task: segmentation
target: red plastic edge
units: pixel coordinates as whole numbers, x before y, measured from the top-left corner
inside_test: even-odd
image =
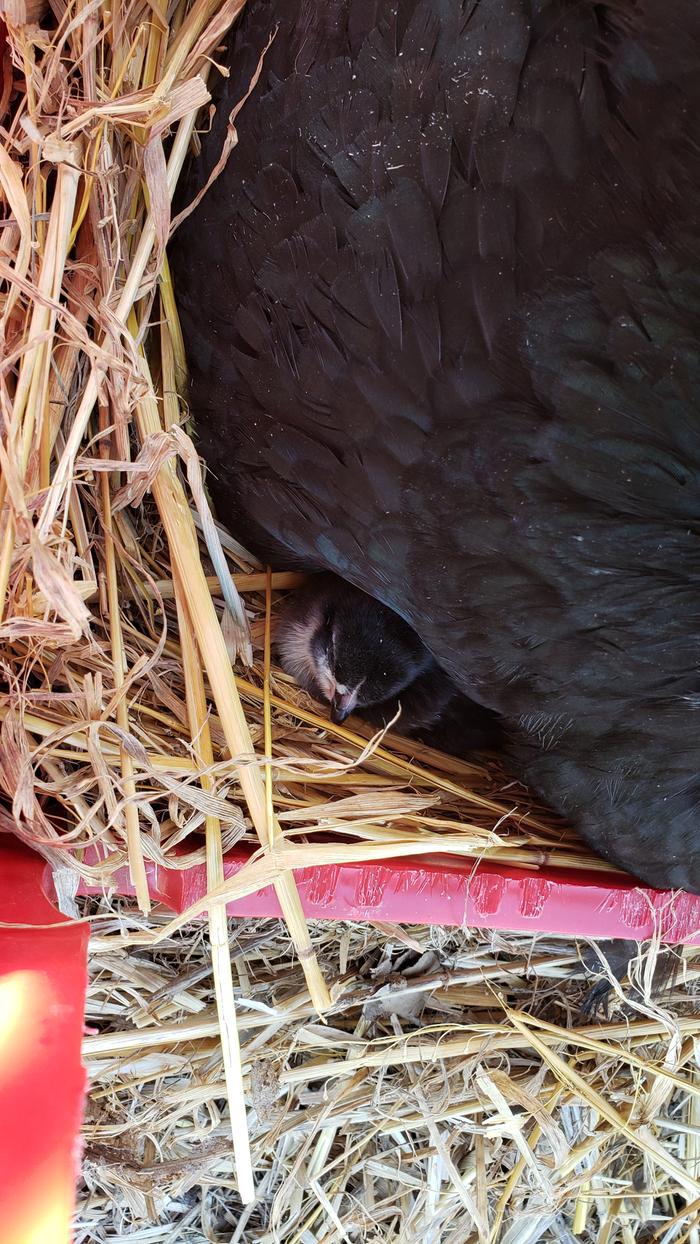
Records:
[[[679,892],[661,892],[637,885],[623,874],[553,870],[534,872],[443,857],[439,859],[404,859],[381,863],[340,865],[299,870],[294,874],[307,918],[465,926],[596,938],[627,938],[643,941],[657,934],[664,941],[700,945],[700,897]],[[181,871],[148,865],[151,896],[178,914],[206,894],[206,872],[204,864]],[[282,916],[274,891],[270,887],[227,906],[230,915],[242,917]],[[230,877],[241,869],[249,855],[236,849],[225,858],[225,876]],[[126,868],[113,879],[117,893],[134,894]],[[82,892],[98,892],[98,887],[85,887]]]
[[[87,970],[88,926],[66,921],[47,898],[51,890],[50,873],[43,859],[1,835],[0,842],[0,937],[0,1239],[3,1244],[35,1244],[39,1241],[68,1244],[80,1154],[79,1132],[82,1119],[86,1076],[81,1061]]]

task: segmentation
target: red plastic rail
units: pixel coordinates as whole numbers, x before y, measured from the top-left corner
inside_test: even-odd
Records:
[[[86,977],[87,926],[64,921],[49,901],[50,872],[42,860],[0,834],[0,1056],[0,1241],[4,1244],[68,1244],[85,1082],[80,1056]],[[636,885],[630,878],[599,872],[532,872],[445,858],[317,867],[295,873],[304,911],[308,917],[485,927],[592,937],[646,939],[657,932],[664,941],[700,944],[700,897],[661,893]],[[151,897],[180,913],[206,894],[205,866],[174,870],[148,864]],[[282,915],[272,888],[229,904],[229,913],[241,917]],[[238,849],[226,857],[225,875],[237,874],[249,856]],[[126,868],[114,878],[117,892],[133,893]]]
[[[366,864],[346,864],[299,870],[294,874],[307,918],[365,920],[492,928],[595,938],[623,938],[644,940],[658,934],[664,942],[700,944],[700,897],[681,893],[664,893],[640,886],[624,874],[554,870],[534,872],[443,857],[427,861],[421,858]],[[148,864],[150,894],[174,912],[182,912],[206,893],[206,871],[203,865],[179,871]],[[274,892],[270,887],[228,905],[230,915],[245,917],[282,916]],[[248,857],[243,850],[233,850],[225,860],[225,876],[230,877],[240,870]],[[115,888],[121,894],[133,894],[127,870],[122,870],[115,876]]]
[[[41,858],[23,848],[8,835],[0,834],[0,1089],[0,1239],[3,1244],[68,1244],[76,1178],[79,1168],[79,1129],[82,1120],[85,1076],[80,1057],[87,978],[88,926],[65,920],[47,898],[51,886],[49,870]]]

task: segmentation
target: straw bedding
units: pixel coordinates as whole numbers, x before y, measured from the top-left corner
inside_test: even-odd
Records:
[[[628,1021],[584,1029],[576,1013],[581,973],[577,952],[554,941],[327,924],[306,927],[292,873],[307,862],[382,858],[440,850],[532,868],[546,862],[606,869],[494,762],[463,763],[392,738],[373,740],[329,723],[273,664],[274,602],[296,579],[269,573],[212,521],[183,400],[184,355],[166,257],[173,189],[198,125],[207,124],[207,78],[243,0],[99,5],[93,0],[51,6],[5,0],[0,85],[0,656],[5,690],[0,701],[0,827],[20,834],[51,860],[64,906],[71,911],[79,876],[104,885],[128,862],[139,902],[89,904],[95,926],[89,1018],[99,1031],[85,1046],[92,1078],[78,1240],[508,1240],[641,1240],[677,1218],[658,1238],[698,1239],[684,1206],[700,1200],[693,957],[660,1011],[646,998]],[[150,908],[144,871],[147,858],[182,868],[205,859],[211,891],[223,882],[222,855],[236,841],[257,852],[236,886],[274,884],[286,921],[227,925],[222,904],[211,904],[206,923],[177,926]]]
[[[577,1014],[585,983],[575,947],[554,938],[325,923],[312,926],[313,943],[333,990],[333,1006],[322,1026],[314,1013],[299,965],[281,921],[239,922],[232,928],[231,950],[240,989],[239,1016],[257,1200],[242,1211],[232,1170],[224,1080],[206,935],[202,925],[166,938],[155,950],[123,946],[124,910],[96,926],[87,1022],[99,1031],[86,1040],[85,1056],[93,1085],[85,1128],[85,1185],[80,1195],[78,1241],[255,1241],[259,1244],[328,1241],[537,1241],[696,1240],[693,1184],[697,1171],[700,1102],[694,1050],[700,1026],[696,1002],[697,969],[689,965],[658,1012],[635,993],[639,1009],[615,1007],[611,1019],[583,1026]],[[648,959],[639,965],[642,987]]]

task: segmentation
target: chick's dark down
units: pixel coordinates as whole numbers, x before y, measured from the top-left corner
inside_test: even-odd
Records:
[[[700,512],[699,219],[700,7],[695,0],[619,0],[605,5],[582,0],[331,0],[323,5],[250,0],[232,39],[218,114],[187,177],[182,202],[190,200],[218,159],[230,110],[246,90],[272,31],[258,84],[236,121],[239,140],[225,171],[178,234],[173,258],[192,379],[191,402],[219,513],[236,533],[277,564],[331,570],[399,612],[467,695],[506,717],[512,766],[603,855],[651,884],[700,891]]]

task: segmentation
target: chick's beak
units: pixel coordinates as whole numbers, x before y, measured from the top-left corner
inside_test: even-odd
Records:
[[[351,714],[356,706],[358,695],[358,687],[341,694],[337,690],[331,701],[331,721],[336,724],[342,724]]]

